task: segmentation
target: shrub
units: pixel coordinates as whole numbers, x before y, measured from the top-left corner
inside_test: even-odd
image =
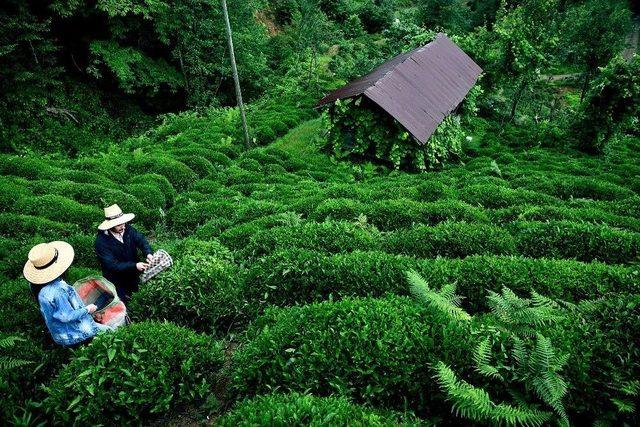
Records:
[[[196,173],[183,163],[164,155],[140,155],[135,157],[128,163],[127,168],[131,173],[138,174],[154,173],[164,176],[172,185],[178,191],[182,191],[189,187],[192,183],[196,181],[198,177]]]
[[[95,338],[91,344],[80,349],[72,360],[48,386],[46,390],[48,395],[43,404],[50,416],[58,423],[80,422],[93,423],[97,419],[107,419],[114,423],[147,422],[181,404],[196,404],[210,395],[215,376],[223,361],[223,351],[220,345],[209,337],[166,323],[142,322]]]
[[[16,210],[25,214],[39,216],[55,221],[74,224],[85,230],[95,230],[99,222],[104,216],[102,210],[95,206],[85,205],[64,197],[56,195],[41,195],[43,196],[30,197],[20,200],[16,205]]]
[[[477,254],[489,254],[502,255],[515,253],[515,243],[513,237],[506,231],[498,227],[482,224],[473,224],[462,222],[445,222],[432,227],[419,226],[409,229],[396,231],[387,235],[383,247],[386,252],[409,255],[424,258],[434,258],[438,256],[449,257],[464,257]]]
[[[8,213],[0,213],[0,233],[4,238],[23,239],[37,236],[47,240],[60,240],[69,235],[79,233],[80,227],[76,224],[67,224],[36,216]]]
[[[348,299],[338,302],[328,302],[284,309],[271,309],[248,331],[249,341],[234,354],[232,389],[238,396],[250,396],[268,392],[276,387],[283,392],[304,391],[320,396],[339,394],[357,402],[393,409],[412,409],[423,415],[427,410],[438,410],[433,402],[438,400],[437,386],[426,366],[438,360],[445,360],[449,363],[461,362],[469,348],[469,333],[462,327],[451,328],[435,313],[405,298],[394,297],[385,299]]]
[[[408,425],[400,422],[401,417],[391,413],[383,413],[352,404],[346,399],[342,397],[320,397],[295,393],[289,394],[273,394],[262,396],[237,404],[232,410],[216,420],[216,424],[222,427],[234,427],[240,425],[256,425],[319,426],[391,426]]]
[[[46,179],[57,176],[57,171],[55,167],[51,166],[48,162],[41,158],[32,157],[2,156],[0,163],[0,175],[10,175],[25,178],[29,180]]]
[[[117,183],[124,183],[128,180],[128,175],[125,169],[119,166],[110,158],[81,157],[75,160],[72,164],[74,169],[98,173]]]
[[[40,340],[34,339],[18,334],[7,334],[0,331],[0,341],[10,339],[12,344],[1,349],[2,353],[1,359],[5,357],[22,362],[20,366],[7,370],[0,368],[0,395],[4,398],[0,399],[0,422],[4,425],[11,425],[21,418],[28,401],[37,401],[43,398],[42,384],[57,373],[68,360],[69,351],[56,345],[43,345]]]
[[[519,220],[528,221],[560,221],[587,222],[595,225],[600,224],[604,224],[613,227],[625,229],[636,232],[640,232],[640,220],[630,217],[616,215],[595,207],[573,208],[569,208],[561,206],[528,206],[515,206],[510,208],[494,210],[491,214],[494,222],[503,223]]]
[[[146,184],[126,184],[126,192],[133,196],[143,205],[146,210],[155,211],[159,212],[167,207],[168,202],[162,191],[153,183]]]
[[[204,178],[208,176],[216,169],[210,161],[205,158],[192,155],[181,155],[176,157],[176,160],[178,160],[185,164],[201,178]]]
[[[533,191],[521,189],[511,189],[495,185],[488,185],[473,185],[462,188],[459,192],[460,199],[470,204],[475,206],[479,205],[485,208],[503,208],[516,205],[529,204],[542,204],[551,205],[560,203],[553,197]]]
[[[135,212],[141,223],[152,228],[160,219],[160,211],[157,209],[147,209],[133,196],[117,189],[104,187],[96,184],[80,184],[66,181],[62,182],[38,181],[30,183],[34,194],[45,195],[53,194],[63,196],[82,204],[94,206],[100,209],[107,206],[117,203],[125,212]],[[102,215],[94,219],[94,221],[100,220],[103,216]]]
[[[224,200],[212,200],[210,201],[177,203],[174,207],[170,209],[167,215],[167,221],[172,230],[180,234],[185,235],[193,233],[198,227],[213,218],[224,218],[233,221],[236,216],[236,204],[230,201]]]
[[[607,226],[575,223],[567,221],[553,221],[551,222],[520,222],[512,223],[510,227],[515,238],[518,252],[528,257],[567,258],[574,258],[578,260],[588,262],[597,260],[608,263],[628,263],[636,260],[640,253],[640,234],[616,229]]]
[[[14,280],[3,280],[0,284],[0,331],[9,334],[22,334],[28,336],[33,339],[45,342],[44,338],[48,337],[49,333],[40,313],[38,304],[31,292],[29,284],[24,278]]]
[[[292,226],[299,225],[302,221],[299,215],[292,212],[286,212],[266,216],[228,228],[219,235],[222,242],[233,250],[240,250],[244,248],[250,243],[252,236],[256,234],[260,231],[269,229],[280,226]],[[202,226],[199,232],[206,226]]]
[[[259,232],[252,237],[250,243],[241,253],[255,257],[267,254],[281,248],[297,247],[317,250],[329,253],[349,252],[355,250],[373,250],[379,248],[381,241],[381,234],[375,230],[344,222],[333,222],[327,221],[322,223],[306,222],[299,225],[288,227],[277,227]]]
[[[234,225],[234,221],[226,218],[214,218],[209,220],[197,229],[195,235],[198,239],[207,240],[219,237],[224,230]]]
[[[167,178],[161,175],[152,173],[150,174],[145,173],[143,174],[134,176],[128,181],[132,184],[137,184],[148,185],[152,184],[158,187],[161,191],[166,199],[168,206],[172,206],[174,202],[176,195],[176,191],[172,185]]]
[[[172,269],[143,285],[140,291],[134,294],[129,306],[133,319],[167,320],[180,325],[204,332],[215,332],[222,335],[236,323],[240,323],[243,307],[238,290],[238,271],[236,267],[221,259],[204,255],[187,255],[179,259]]]
[[[28,187],[28,181],[24,180],[14,179],[7,177],[0,177],[0,212],[13,211],[16,203],[20,200],[27,197],[32,196],[32,192]]]
[[[213,257],[227,261],[233,261],[233,255],[230,250],[216,239],[214,237],[207,240],[199,240],[196,238],[191,237],[179,241],[174,247],[175,257],[179,258],[191,256],[203,257]]]
[[[257,313],[269,305],[286,306],[323,301],[331,298],[339,299],[349,296],[367,296],[378,297],[388,293],[403,295],[408,293],[404,272],[412,269],[420,272],[432,287],[439,289],[452,283],[457,283],[457,291],[463,298],[463,307],[473,313],[487,310],[486,294],[489,289],[498,292],[504,287],[508,287],[521,296],[528,296],[531,290],[553,298],[576,302],[586,299],[594,299],[617,293],[637,293],[640,289],[636,279],[638,269],[594,263],[587,264],[568,260],[553,260],[498,256],[471,256],[464,259],[419,259],[380,252],[354,252],[329,256],[319,252],[302,249],[284,249],[254,262],[247,270],[244,281],[239,285],[243,288],[242,293],[254,305]]]
[[[568,175],[550,178],[543,176],[525,177],[527,178],[513,180],[511,185],[519,187],[522,186],[563,199],[580,198],[599,200],[621,200],[635,195],[633,191],[621,186],[597,179],[586,177],[581,177]]]

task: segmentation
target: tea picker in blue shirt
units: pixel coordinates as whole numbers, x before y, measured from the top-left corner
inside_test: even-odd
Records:
[[[91,315],[98,308],[92,304],[85,306],[74,288],[66,283],[62,277],[74,260],[74,250],[68,243],[60,241],[49,242],[33,246],[28,255],[28,260],[24,266],[23,271],[24,276],[31,284],[40,306],[40,310],[53,339],[56,343],[66,347],[72,347],[91,340],[97,334],[102,331],[112,330],[110,327],[95,322]]]

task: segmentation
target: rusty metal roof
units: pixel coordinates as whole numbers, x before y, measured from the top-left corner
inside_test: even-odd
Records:
[[[399,55],[382,64],[366,75],[330,93],[318,102],[317,106],[325,105],[340,99],[349,98],[363,94],[378,105],[397,120],[421,143],[425,143],[445,117],[457,107],[475,83],[482,70],[477,64],[443,33],[439,33],[433,41],[422,47]]]

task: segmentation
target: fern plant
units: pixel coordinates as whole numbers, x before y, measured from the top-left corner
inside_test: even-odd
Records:
[[[567,385],[560,373],[569,355],[558,355],[550,340],[539,332],[540,327],[562,319],[567,310],[561,304],[534,292],[530,299],[521,298],[505,287],[500,294],[490,291],[488,298],[493,316],[491,324],[481,321],[472,323],[472,332],[481,337],[474,351],[473,358],[475,372],[492,382],[496,382],[511,395],[516,403],[494,403],[486,389],[476,387],[458,378],[452,370],[441,362],[435,366],[435,377],[452,405],[453,411],[460,416],[476,421],[510,425],[538,426],[549,421],[555,414],[560,424],[567,425],[568,419],[562,400],[567,392]],[[461,298],[455,294],[455,285],[448,285],[439,290],[431,289],[423,278],[414,271],[408,271],[407,276],[412,294],[454,322],[469,322],[473,318],[460,307]],[[494,344],[502,349],[501,358],[495,358],[493,352]],[[537,409],[541,404],[546,405],[553,412]]]
[[[445,285],[438,291],[431,289],[426,281],[414,270],[411,270],[406,274],[410,287],[411,294],[426,303],[452,320],[457,321],[467,321],[471,319],[470,315],[460,307],[461,299],[455,292],[456,288],[455,284]]]
[[[442,390],[446,393],[447,397],[452,403],[453,412],[457,415],[477,422],[497,424],[532,426],[539,426],[551,419],[551,413],[502,403],[497,404],[492,401],[488,393],[484,390],[459,379],[452,369],[442,362],[438,362],[434,368],[435,372],[434,377],[438,382]]]
[[[30,364],[34,362],[24,360],[10,356],[4,355],[0,355],[0,374]],[[7,336],[0,339],[0,351],[4,352],[14,347],[16,342],[25,341],[24,339],[19,337],[13,336]]]

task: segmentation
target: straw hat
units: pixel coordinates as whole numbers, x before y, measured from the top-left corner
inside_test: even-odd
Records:
[[[69,268],[73,261],[74,257],[74,250],[70,244],[62,241],[52,241],[54,242],[38,244],[31,249],[28,255],[28,260],[24,266],[23,271],[24,277],[30,282],[34,284],[45,284],[57,278],[61,275]]]
[[[118,225],[123,224],[132,220],[136,216],[132,213],[124,214],[118,205],[115,204],[108,207],[104,208],[105,216],[106,219],[98,226],[98,229],[103,231],[108,230]]]

